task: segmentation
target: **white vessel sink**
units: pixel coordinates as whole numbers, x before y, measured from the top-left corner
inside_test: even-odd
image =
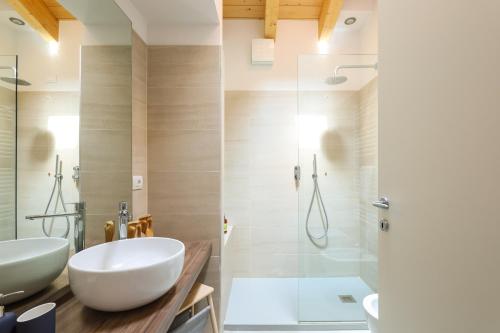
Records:
[[[183,267],[185,250],[184,244],[178,240],[167,238],[136,238],[117,241],[94,246],[76,254],[70,258],[68,265],[70,285],[71,289],[78,300],[88,307],[104,311],[120,311],[132,309],[149,303],[163,295],[175,284],[181,273]]]
[[[10,297],[6,300],[8,304],[22,299],[34,294],[48,286],[51,282],[57,278],[64,269],[68,260],[69,252],[69,243],[67,239],[61,238],[29,238],[27,239],[22,239],[0,242],[0,293],[5,294],[23,290],[24,294]]]

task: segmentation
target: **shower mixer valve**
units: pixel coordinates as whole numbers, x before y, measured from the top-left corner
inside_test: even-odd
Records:
[[[76,184],[78,184],[80,179],[80,167],[78,165],[73,167],[73,173],[72,178]]]

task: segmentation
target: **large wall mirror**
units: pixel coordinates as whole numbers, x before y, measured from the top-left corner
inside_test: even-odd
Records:
[[[5,0],[0,0],[0,240],[40,237],[65,237],[74,248],[74,217],[41,218],[29,220],[25,216],[73,212],[77,202],[86,202],[86,235],[87,246],[104,241],[103,226],[106,221],[116,219],[118,204],[122,200],[131,204],[131,152],[132,118],[131,46],[132,30],[130,21],[113,0],[59,0],[66,10],[65,16],[58,19],[58,41],[50,41],[26,20]]]

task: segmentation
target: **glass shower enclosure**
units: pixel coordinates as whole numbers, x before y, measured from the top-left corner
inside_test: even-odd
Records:
[[[13,55],[1,55],[0,58],[0,241],[5,240],[16,239],[16,227],[15,223],[16,209],[16,197],[15,193],[16,183],[16,122],[17,96],[17,56]]]
[[[376,55],[301,55],[298,59],[298,86],[296,91],[225,91],[225,153],[224,208],[226,217],[234,227],[231,236],[225,244],[223,276],[230,276],[231,283],[224,328],[229,331],[290,331],[367,329],[366,320],[362,305],[364,297],[377,291],[377,210],[370,204],[377,194],[377,86]],[[332,78],[337,67],[337,78]]]
[[[298,126],[298,163],[302,175],[298,189],[298,255],[298,321],[303,324],[316,323],[327,325],[332,329],[358,329],[366,327],[365,316],[362,305],[363,298],[377,291],[377,213],[370,203],[377,193],[377,55],[303,55],[298,57],[298,92],[297,96]]]

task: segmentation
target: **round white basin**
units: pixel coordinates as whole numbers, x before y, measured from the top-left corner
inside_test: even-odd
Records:
[[[34,294],[48,286],[51,282],[57,278],[64,269],[68,260],[69,252],[69,243],[67,239],[61,238],[27,238],[0,242],[0,293],[5,294],[23,290],[24,294],[10,297],[6,300],[8,304],[22,299]]]
[[[68,264],[69,278],[71,289],[78,300],[88,307],[104,311],[120,311],[132,309],[149,303],[163,295],[175,284],[181,273],[184,263],[185,245],[176,239],[152,237],[154,238],[139,238],[122,240],[98,245],[80,252],[71,257]]]

